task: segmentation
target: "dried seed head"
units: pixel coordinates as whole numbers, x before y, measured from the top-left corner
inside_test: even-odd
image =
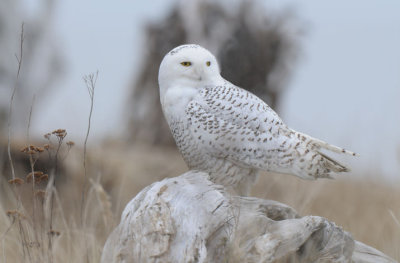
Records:
[[[46,150],[48,150],[52,147],[48,144],[44,144],[43,148]]]
[[[38,198],[43,200],[45,198],[46,192],[47,191],[42,190],[38,190],[35,192],[35,196]]]
[[[55,134],[64,133],[67,131],[64,129],[57,129],[53,131],[52,134]]]
[[[54,236],[59,236],[60,234],[60,232],[55,230],[50,230],[48,233],[49,235]]]
[[[16,210],[9,210],[6,212],[7,216],[12,217],[15,219],[26,219],[26,218],[23,214]]]
[[[45,150],[41,147],[39,147],[32,145],[27,146],[23,147],[20,151],[31,155],[31,154],[40,153],[44,151]]]
[[[7,216],[13,216],[20,213],[16,210],[9,210],[6,212]]]
[[[67,134],[67,133],[65,129],[59,129],[55,130],[51,133],[54,134],[60,139],[63,139]]]
[[[34,242],[30,242],[26,243],[26,246],[28,246],[32,248],[33,247],[40,247],[40,243],[36,241],[32,241]]]
[[[65,144],[67,144],[67,146],[71,147],[75,145],[76,144],[72,141],[69,141]]]
[[[26,146],[20,149],[22,150],[19,151],[23,152],[27,152],[29,150],[28,147],[29,146]]]
[[[44,148],[42,147],[37,147],[35,148],[36,152],[42,153],[44,150]]]
[[[39,177],[43,175],[44,173],[41,171],[34,171],[34,173],[35,177]],[[32,172],[28,174],[28,175],[32,175]]]
[[[35,171],[33,174],[32,172],[27,175],[26,180],[28,183],[33,181],[32,180],[33,175],[34,175],[35,181],[35,183],[39,183],[41,181],[41,177],[45,174],[43,172],[39,171]]]
[[[48,174],[42,174],[44,175],[40,176],[40,181],[47,181],[48,179]]]
[[[52,133],[46,133],[44,136],[45,139],[50,140],[51,134]]]
[[[24,182],[24,180],[20,178],[14,178],[16,179],[12,179],[8,181],[9,184],[20,185],[22,185]]]

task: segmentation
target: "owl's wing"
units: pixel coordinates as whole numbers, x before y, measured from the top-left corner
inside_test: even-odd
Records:
[[[247,127],[254,131],[258,131],[263,133],[267,132],[274,133],[274,128],[277,132],[278,129],[287,129],[287,127],[276,113],[262,100],[250,92],[227,82],[224,86],[207,87],[200,92],[200,96],[201,104],[210,112],[223,119],[238,125]]]
[[[341,148],[334,146],[301,133],[291,130],[269,106],[256,96],[245,90],[230,84],[204,88],[194,100],[189,103],[186,109],[192,136],[211,155],[217,158],[226,159],[242,167],[257,168],[270,171],[294,174],[302,178],[311,179],[318,177],[330,177],[330,172],[344,172],[349,170],[344,166],[320,152],[321,148],[336,152],[354,154]]]
[[[262,169],[274,170],[275,163],[278,157],[277,153],[281,145],[285,145],[293,132],[285,125],[279,117],[267,104],[257,97],[249,92],[233,85],[225,85],[223,86],[207,87],[201,91],[199,95],[194,100],[190,102],[186,109],[186,113],[191,124],[191,133],[197,142],[209,152],[214,157],[227,159],[241,166],[248,167],[255,167]]]

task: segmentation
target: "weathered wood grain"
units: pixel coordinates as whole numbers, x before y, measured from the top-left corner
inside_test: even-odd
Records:
[[[145,188],[133,199],[127,205],[122,215],[120,223],[108,238],[104,248],[101,262],[268,262],[396,262],[384,254],[359,242],[353,240],[350,234],[326,219],[318,216],[308,216],[300,217],[295,210],[286,205],[274,201],[248,197],[231,196],[220,186],[214,184],[207,179],[207,174],[195,171],[190,171],[178,177],[165,179]]]

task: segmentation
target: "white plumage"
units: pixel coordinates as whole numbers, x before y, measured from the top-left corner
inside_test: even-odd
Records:
[[[216,58],[207,50],[197,45],[183,45],[172,50],[165,56],[160,66],[159,76],[160,98],[164,113],[178,147],[190,169],[204,171],[210,174],[210,178],[213,182],[224,185],[228,189],[238,194],[247,195],[251,186],[257,178],[258,170],[264,170],[272,172],[292,174],[305,179],[327,178],[331,177],[332,173],[349,172],[348,168],[324,154],[320,150],[326,150],[334,152],[354,155],[356,154],[290,129],[266,103],[253,94],[234,85],[221,77],[219,68]]]

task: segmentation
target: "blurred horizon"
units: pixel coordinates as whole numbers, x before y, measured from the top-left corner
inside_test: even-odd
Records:
[[[291,10],[306,24],[306,33],[301,42],[302,53],[296,64],[289,84],[283,95],[278,111],[283,120],[292,128],[339,146],[352,150],[360,154],[359,158],[338,158],[354,169],[351,175],[382,176],[387,179],[399,180],[400,176],[400,70],[400,2],[358,1],[347,2],[343,0],[333,2],[281,0],[264,1],[267,12]],[[83,140],[86,130],[90,101],[82,76],[100,70],[95,95],[95,102],[89,146],[94,139],[117,138],[125,133],[124,117],[129,89],[140,66],[146,46],[143,27],[150,22],[160,20],[169,12],[176,0],[157,0],[149,4],[134,2],[114,4],[106,1],[62,1],[55,3],[50,33],[65,60],[62,76],[54,84],[57,88],[48,90],[45,103],[39,101],[34,106],[31,129],[32,136],[40,136],[59,127],[67,129],[69,136],[78,143]],[[21,0],[27,16],[39,12],[36,0]],[[17,39],[20,32],[15,32]]]

